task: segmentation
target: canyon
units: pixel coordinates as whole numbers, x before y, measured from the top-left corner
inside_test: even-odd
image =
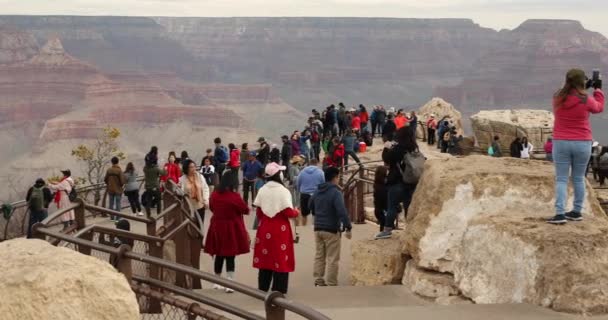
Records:
[[[470,19],[306,18],[202,18],[36,16],[0,16],[0,142],[5,149],[0,158],[6,164],[0,171],[0,182],[22,180],[26,186],[34,176],[47,176],[62,166],[76,166],[69,154],[70,147],[95,136],[99,129],[108,124],[118,127],[125,133],[121,146],[133,159],[140,159],[152,143],[167,144],[160,149],[187,149],[199,158],[217,134],[236,142],[254,142],[260,134],[277,141],[279,136],[302,126],[305,112],[341,101],[347,104],[380,104],[415,110],[433,97],[441,97],[462,112],[463,127],[467,132],[469,117],[480,110],[525,108],[550,110],[551,95],[561,84],[566,70],[573,67],[608,70],[608,40],[601,34],[585,29],[580,22],[565,20],[527,20],[515,29],[498,31],[480,26]],[[596,118],[593,124],[598,139],[608,134],[608,125]]]

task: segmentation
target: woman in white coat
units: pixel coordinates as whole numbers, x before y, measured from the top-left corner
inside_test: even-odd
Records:
[[[58,183],[50,184],[49,187],[50,191],[55,193],[54,197],[54,201],[58,209],[60,210],[72,204],[69,198],[69,195],[75,185],[74,181],[71,177],[71,170],[62,170],[63,177]],[[75,218],[75,214],[74,210],[70,210],[61,216],[60,219],[64,226],[64,230],[74,223]]]
[[[522,144],[521,157],[523,159],[530,159],[532,153],[534,149],[534,146],[530,143],[528,141],[527,137],[523,137],[522,140],[521,146]]]
[[[205,215],[205,210],[209,205],[209,198],[210,194],[208,185],[205,179],[198,171],[195,163],[189,159],[183,163],[183,174],[179,181],[179,184],[184,194],[188,196],[188,200],[192,208],[196,210],[201,219],[200,221],[204,221]],[[202,231],[203,226],[199,226]]]

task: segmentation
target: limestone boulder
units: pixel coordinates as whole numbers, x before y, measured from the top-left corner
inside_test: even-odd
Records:
[[[554,170],[551,165],[540,161],[480,156],[427,161],[424,174],[415,194],[408,216],[406,231],[401,236],[404,243],[404,253],[411,255],[418,267],[454,275],[456,287],[466,297],[478,303],[531,303],[566,312],[608,313],[608,221],[592,189],[588,185],[584,208],[585,221],[559,226],[547,225],[544,220],[554,214]]]
[[[70,249],[55,247],[44,241],[38,240],[16,239],[0,243],[0,302],[0,314],[3,320],[27,320],[31,319],[60,320],[109,320],[120,319],[133,320],[140,319],[139,309],[136,297],[124,276],[116,271],[111,265],[93,257],[83,255]]]
[[[406,264],[406,266],[402,281],[403,285],[404,285],[413,292],[424,297],[433,298],[455,296],[459,294],[459,290],[456,286],[453,275],[451,274],[425,270],[416,266],[416,262],[413,260],[409,260]]]
[[[534,146],[536,150],[542,150],[545,142],[552,134],[554,117],[552,112],[544,110],[529,110],[521,109],[519,110],[503,110],[481,111],[471,117],[471,125],[478,144],[482,150],[486,150],[492,143],[494,136],[500,136],[500,144],[504,154],[508,154],[510,144],[516,137],[527,137],[530,143]]]
[[[462,117],[461,113],[451,104],[441,98],[435,97],[428,102],[420,108],[417,112],[418,119],[424,123],[430,118],[431,114],[434,114],[437,120],[439,121],[447,117],[446,120],[450,121],[457,129],[461,133],[463,132]],[[427,136],[424,128],[422,126],[418,126],[417,131],[417,137],[421,139]]]
[[[354,242],[351,249],[352,255],[351,284],[355,286],[370,286],[394,284],[400,284],[408,257],[401,252],[401,243],[398,237],[381,241],[371,240],[362,240]]]

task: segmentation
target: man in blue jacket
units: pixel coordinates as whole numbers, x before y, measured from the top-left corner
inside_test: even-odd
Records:
[[[318,191],[318,186],[326,182],[323,171],[318,166],[318,159],[310,159],[310,165],[303,169],[298,176],[296,180],[296,190],[300,193],[301,221],[301,225],[306,226],[307,224],[307,218],[310,213],[309,201],[313,194]]]
[[[255,191],[255,184],[260,172],[262,171],[264,167],[261,162],[257,160],[256,156],[256,152],[249,152],[249,157],[247,161],[242,164],[243,174],[243,196],[245,203],[248,203],[249,197],[250,192],[252,196],[252,204],[255,199],[256,194]]]
[[[324,173],[326,183],[321,184],[316,192],[310,200],[310,209],[315,217],[314,226],[316,252],[314,266],[315,286],[337,286],[341,244],[341,235],[344,231],[347,239],[351,239],[351,232],[352,226],[345,206],[342,192],[340,192],[337,186],[339,179],[339,169],[330,166]],[[326,273],[327,268],[327,278],[325,277]]]

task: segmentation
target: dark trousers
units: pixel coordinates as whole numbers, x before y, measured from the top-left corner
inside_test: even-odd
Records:
[[[224,261],[226,261],[226,271],[229,272],[234,272],[235,270],[235,256],[215,256],[214,263],[214,271],[216,275],[218,275],[222,273],[223,265],[224,265]]]
[[[30,210],[29,224],[28,225],[27,238],[31,238],[32,234],[32,229],[33,225],[46,219],[48,215],[47,209],[42,209],[41,211],[35,212]]]
[[[412,200],[412,197],[416,188],[416,185],[406,185],[402,183],[398,183],[396,184],[387,186],[388,192],[388,205],[387,212],[385,220],[385,226],[393,230],[395,226],[395,221],[400,211],[400,204],[402,204],[407,216],[407,211]]]
[[[200,208],[202,209],[197,209],[197,214],[199,215],[201,223],[197,223],[202,232],[204,232],[203,227],[204,222],[205,218],[206,211],[205,208]]]
[[[249,181],[245,179],[243,181],[243,196],[245,203],[249,204],[249,194],[251,193],[252,200],[252,204],[255,199],[256,194],[255,191],[255,181]]]
[[[605,180],[608,176],[608,170],[599,169],[601,170],[596,170],[594,171],[594,175],[596,171],[597,171],[598,177],[599,175],[599,180],[600,186],[604,186]]]
[[[226,164],[225,163],[221,164],[218,164],[215,168],[219,178],[218,180],[218,184],[220,180],[221,182],[221,178],[223,174],[226,169]]]
[[[427,141],[429,145],[434,145],[436,137],[436,130],[431,128],[427,128]]]
[[[125,195],[126,195],[130,204],[131,209],[134,214],[142,211],[139,196],[139,190],[134,190],[130,191],[125,191]]]
[[[238,167],[229,167],[229,171],[230,172],[226,173],[231,175],[232,184],[236,191],[237,189],[238,191],[239,181],[239,174],[240,168]]]
[[[321,145],[320,142],[316,142],[312,144],[313,152],[314,159],[319,160],[320,160]]]
[[[449,143],[450,142],[441,140],[441,145],[440,150],[441,148],[441,153],[447,153],[449,145]]]
[[[259,290],[266,292],[270,290],[274,292],[280,292],[287,295],[289,278],[289,273],[277,272],[270,270],[260,269],[258,275],[258,286]],[[272,283],[272,289],[270,288]]]
[[[155,190],[149,189],[151,190],[147,190],[147,195],[149,199],[145,203],[146,214],[149,216],[151,215],[151,206],[153,201],[152,198],[156,199],[156,204],[157,214],[160,214],[162,210],[162,205],[161,194],[159,190],[157,189],[153,189]]]
[[[382,232],[385,225],[385,221],[386,211],[382,209],[376,208],[374,213],[379,225],[380,229]]]
[[[371,128],[372,136],[375,136],[377,130],[378,124],[378,122],[373,120],[371,122]]]
[[[345,154],[344,161],[344,165],[348,166],[348,162],[349,156],[353,158],[356,162],[356,163],[360,164],[361,162],[360,160],[354,151],[346,151]]]

